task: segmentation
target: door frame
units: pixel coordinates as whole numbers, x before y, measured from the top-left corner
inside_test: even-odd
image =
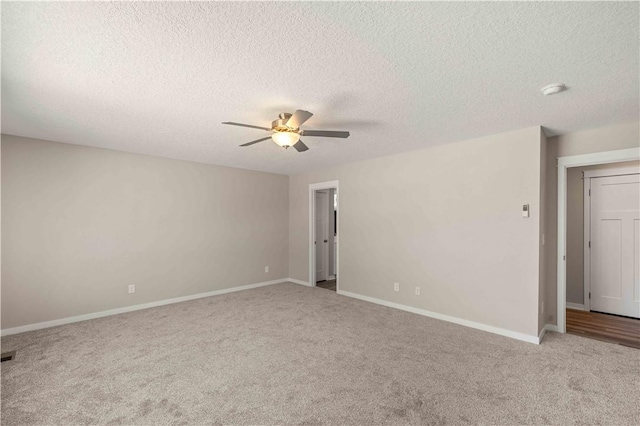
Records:
[[[557,222],[558,222],[557,233],[557,331],[561,333],[566,333],[566,244],[567,232],[566,228],[567,202],[567,168],[574,167],[623,162],[627,161],[640,160],[640,147],[619,150],[569,156],[558,157],[558,197]]]
[[[309,243],[308,247],[309,257],[309,285],[313,287],[317,285],[315,277],[316,273],[315,256],[316,256],[314,243],[315,239],[315,194],[316,190],[335,189],[336,194],[337,216],[337,234],[340,235],[340,201],[339,180],[323,182],[309,184]],[[336,290],[339,291],[340,273],[339,275],[340,261],[339,263],[340,241],[337,246],[335,254],[336,258]]]
[[[318,223],[314,220],[314,229],[316,233],[314,240],[316,243],[314,247],[316,255],[315,262],[316,260],[315,279],[316,284],[320,281],[318,275],[318,256],[322,250],[323,251],[324,263],[324,269],[325,281],[329,280],[329,255],[330,251],[329,242],[330,227],[329,225],[332,218],[329,217],[328,212],[329,206],[333,211],[333,200],[330,200],[330,190],[320,189],[316,189],[314,192],[316,203],[314,213],[316,215],[315,219],[317,220],[318,213],[324,211],[326,229],[322,230],[326,232],[326,241],[323,234],[319,238],[317,234],[318,228]],[[319,206],[318,204],[319,194],[324,194],[326,197],[326,204]],[[317,241],[325,240],[325,244],[318,245]]]
[[[590,250],[591,230],[591,197],[590,193],[591,187],[591,178],[618,176],[636,174],[640,172],[638,168],[611,165],[613,166],[595,170],[588,170],[583,172],[583,210],[584,214],[583,219],[583,231],[584,235],[583,244],[583,274],[584,278],[583,287],[583,305],[585,311],[590,311],[590,300],[589,296],[591,289],[591,254]]]

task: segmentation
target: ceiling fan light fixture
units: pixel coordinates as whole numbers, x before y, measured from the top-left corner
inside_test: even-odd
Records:
[[[269,131],[271,135],[239,145],[242,147],[247,147],[267,140],[271,138],[277,145],[286,149],[293,146],[296,151],[301,152],[306,152],[309,148],[299,137],[304,136],[330,138],[346,138],[350,135],[348,131],[318,130],[302,130],[301,125],[314,115],[311,112],[303,110],[296,110],[293,114],[287,113],[283,113],[279,114],[279,118],[273,121],[270,128],[234,122],[224,122],[221,124],[231,125]]]
[[[273,133],[271,137],[275,143],[282,147],[287,148],[294,145],[298,142],[300,138],[299,134],[295,132],[283,131],[278,131]]]

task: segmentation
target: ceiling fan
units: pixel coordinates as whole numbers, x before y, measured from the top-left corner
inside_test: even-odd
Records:
[[[286,113],[279,114],[279,118],[272,122],[271,128],[264,127],[232,122],[223,122],[222,124],[253,128],[273,132],[270,136],[259,139],[240,145],[242,147],[248,146],[270,139],[280,146],[286,149],[292,146],[300,153],[309,149],[300,139],[301,136],[318,137],[346,138],[350,135],[348,131],[303,130],[299,127],[310,118],[313,114],[307,111],[301,110],[296,110],[294,114]]]

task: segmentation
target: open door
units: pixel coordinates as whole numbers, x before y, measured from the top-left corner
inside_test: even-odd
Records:
[[[334,291],[339,292],[339,249],[337,240],[339,212],[338,181],[309,184],[309,285],[323,288]]]

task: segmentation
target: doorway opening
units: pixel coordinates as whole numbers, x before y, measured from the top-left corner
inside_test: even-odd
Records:
[[[567,333],[623,345],[640,349],[640,259],[637,255],[640,250],[640,160],[568,167],[566,171],[566,298],[565,313]]]
[[[334,291],[338,290],[339,286],[338,282],[339,248],[338,240],[339,236],[339,203],[338,180],[329,182],[319,183],[309,185],[309,237],[309,281],[310,285]]]

